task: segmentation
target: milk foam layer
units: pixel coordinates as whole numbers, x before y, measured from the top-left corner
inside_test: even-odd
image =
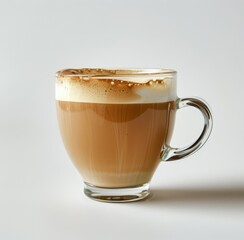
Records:
[[[75,74],[74,69],[70,75],[71,70],[67,69],[57,73],[56,88],[56,100],[75,102],[98,103],[152,103],[174,101],[176,98],[176,79],[174,75],[166,74],[154,76],[153,74],[143,75],[121,75],[101,76],[89,74],[85,76],[83,75]]]

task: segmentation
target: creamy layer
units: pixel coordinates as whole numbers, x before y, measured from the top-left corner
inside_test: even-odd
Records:
[[[56,100],[65,101],[76,102],[99,103],[150,103],[174,101],[176,98],[176,81],[175,76],[165,75],[167,76],[140,75],[132,76],[113,76],[113,75],[106,77],[88,75],[84,76],[74,75],[63,72],[57,75],[56,86]]]

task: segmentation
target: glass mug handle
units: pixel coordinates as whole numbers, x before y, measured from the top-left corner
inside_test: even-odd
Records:
[[[192,154],[200,149],[205,143],[210,135],[211,131],[212,131],[213,121],[211,112],[206,102],[199,98],[192,97],[190,98],[184,98],[180,99],[180,97],[176,102],[176,108],[177,110],[189,106],[197,108],[202,114],[204,118],[204,127],[202,131],[202,132],[196,141],[192,144],[186,147],[182,148],[173,148],[169,146],[168,146],[161,151],[161,160],[164,161],[172,161],[181,159]]]

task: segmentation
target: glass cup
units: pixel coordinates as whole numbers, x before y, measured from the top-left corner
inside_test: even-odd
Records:
[[[87,196],[95,200],[110,202],[127,202],[140,200],[148,196],[150,192],[149,183],[160,161],[171,161],[181,159],[195,152],[202,147],[210,135],[212,127],[212,116],[208,105],[202,100],[198,98],[178,98],[176,91],[176,71],[164,69],[88,69],[67,69],[57,72],[56,79],[56,99],[57,113],[60,130],[65,147],[72,161],[84,180],[84,191]],[[170,147],[170,140],[173,132],[176,112],[177,110],[189,106],[197,108],[202,114],[204,118],[204,127],[198,139],[192,144],[184,148]]]

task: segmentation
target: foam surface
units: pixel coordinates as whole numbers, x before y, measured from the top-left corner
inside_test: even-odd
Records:
[[[56,100],[64,101],[79,102],[102,103],[151,103],[172,101],[176,99],[176,80],[174,76],[160,77],[141,76],[133,77],[126,76],[109,78],[86,78],[83,76],[71,76],[58,74],[56,82]]]

